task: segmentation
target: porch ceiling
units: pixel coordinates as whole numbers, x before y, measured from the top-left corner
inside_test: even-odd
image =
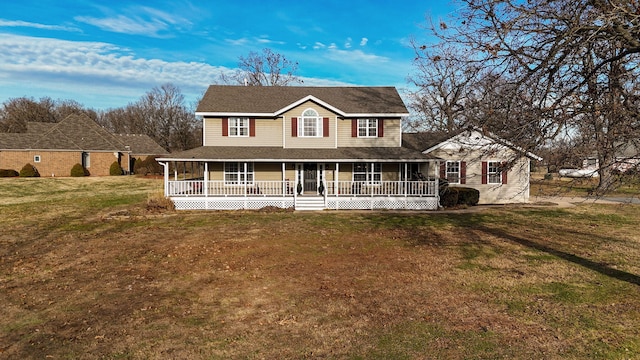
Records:
[[[204,146],[177,153],[157,159],[161,161],[241,161],[264,162],[354,162],[364,161],[387,162],[422,162],[439,159],[430,155],[425,155],[418,151],[400,147],[345,148],[321,149],[306,149],[271,147],[248,147]]]

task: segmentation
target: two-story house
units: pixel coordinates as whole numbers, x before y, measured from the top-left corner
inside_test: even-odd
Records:
[[[439,203],[437,180],[441,160],[412,148],[402,146],[402,117],[410,115],[396,89],[392,87],[291,87],[223,86],[209,86],[195,113],[203,118],[203,146],[158,159],[165,168],[165,195],[173,200],[177,209],[236,209],[274,207],[304,209],[437,209]],[[179,169],[191,169],[188,173]]]

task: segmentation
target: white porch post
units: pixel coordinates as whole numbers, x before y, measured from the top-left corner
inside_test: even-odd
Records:
[[[178,179],[177,161],[174,166],[174,181],[177,181]]]
[[[285,196],[286,196],[286,182],[285,184],[286,169],[285,162],[282,162],[282,195]]]
[[[163,166],[164,170],[164,196],[167,197],[169,196],[169,187],[168,189],[169,181],[169,169],[168,162],[163,162],[165,163],[159,163]]]
[[[408,175],[407,173],[408,167],[408,165],[405,161],[404,166],[404,196],[407,197]]]
[[[339,191],[338,187],[339,185],[339,164],[337,161],[336,164],[334,178],[334,196],[336,196],[337,198]]]
[[[244,162],[244,171],[243,169],[244,175],[244,195],[246,198],[247,194],[247,185],[248,181],[247,176],[247,164],[248,163]]]
[[[209,179],[208,162],[205,161],[204,166],[204,178],[203,176],[204,185],[203,183],[204,189],[203,187],[204,196],[207,197],[208,195],[208,185]]]

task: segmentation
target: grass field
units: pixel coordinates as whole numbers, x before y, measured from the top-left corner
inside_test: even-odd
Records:
[[[260,359],[293,358],[388,359],[631,359],[640,357],[640,207],[629,205],[585,205],[562,209],[554,207],[486,207],[477,211],[445,212],[293,212],[285,211],[181,212],[148,210],[146,201],[162,191],[162,181],[130,177],[104,178],[0,179],[0,359]]]

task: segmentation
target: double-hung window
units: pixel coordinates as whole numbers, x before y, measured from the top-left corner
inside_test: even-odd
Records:
[[[254,175],[254,163],[246,163],[246,172],[245,169],[245,163],[239,162],[226,162],[224,168],[224,177],[225,185],[244,185],[245,183],[248,185],[253,185]]]
[[[249,136],[249,118],[229,118],[229,136],[245,137]]]
[[[298,123],[298,136],[305,137],[322,137],[322,119],[318,115],[316,111],[312,109],[306,109],[303,113]]]
[[[358,119],[358,137],[378,137],[378,119],[372,118],[366,119]]]
[[[458,161],[447,161],[446,164],[446,176],[445,174],[447,181],[451,184],[459,184],[460,182],[460,162]]]
[[[487,179],[489,184],[501,184],[502,182],[502,174],[501,163],[497,161],[488,161],[487,164]]]
[[[381,163],[353,163],[353,182],[366,182],[372,184],[379,184],[381,181]]]

